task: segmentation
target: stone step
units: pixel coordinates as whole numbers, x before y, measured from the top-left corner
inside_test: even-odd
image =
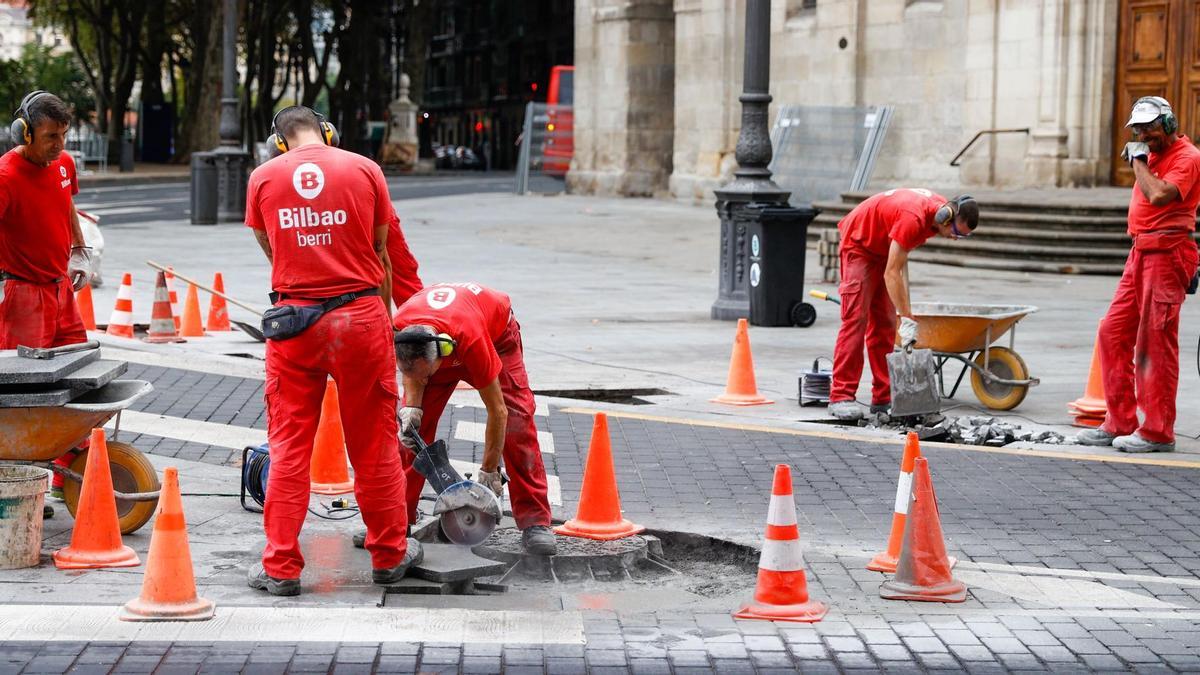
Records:
[[[1078,230],[1074,231],[1062,230],[1044,230],[1016,227],[989,227],[981,228],[969,239],[973,242],[988,242],[1066,247],[1103,248],[1126,251],[1130,248],[1130,237],[1124,232]],[[836,229],[836,222],[829,220],[824,221],[818,220],[810,225],[809,240],[818,239],[821,231]]]
[[[1044,230],[1077,230],[1081,228],[1124,233],[1127,228],[1127,220],[1124,214],[1116,215],[1080,214],[1074,215],[1012,211],[992,208],[990,204],[981,204],[980,222],[988,227],[997,226],[1022,226]],[[856,205],[840,202],[818,202],[813,205],[822,210],[817,219],[823,221],[829,220],[840,221]]]
[[[1089,262],[1030,260],[973,255],[947,255],[940,251],[927,251],[922,248],[913,252],[910,257],[917,261],[957,266],[971,268],[1040,273],[1074,274],[1089,274],[1118,276],[1123,272],[1124,262]]]
[[[976,195],[982,209],[1000,210],[1012,212],[1048,215],[1094,215],[1126,217],[1128,202],[1127,193],[1116,201],[1109,199],[1092,199],[1083,194],[1079,196],[1080,201],[1070,202],[1059,199],[1047,199],[1037,195],[981,193]],[[856,191],[842,193],[842,203],[856,204],[873,195],[876,191]],[[953,191],[939,192],[948,197],[953,195]],[[960,192],[976,194],[969,189],[964,189]]]

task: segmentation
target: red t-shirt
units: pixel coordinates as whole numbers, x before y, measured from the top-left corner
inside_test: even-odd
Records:
[[[383,266],[374,249],[374,226],[392,223],[396,217],[383,175],[377,164],[362,156],[325,145],[311,144],[296,148],[259,166],[251,175],[247,191],[246,225],[267,232],[273,254],[272,287],[275,291],[302,298],[327,298],[354,291],[379,287],[383,278]]]
[[[511,312],[511,300],[507,294],[472,283],[445,283],[423,288],[397,309],[393,322],[397,330],[414,325],[430,325],[439,333],[447,333],[456,343],[454,352],[430,380],[437,382],[461,379],[477,389],[484,387],[500,374],[501,362],[494,343],[505,334]]]
[[[45,168],[28,161],[15,148],[0,157],[0,270],[33,282],[46,283],[66,276],[71,246],[71,227],[72,197],[79,191],[75,165],[72,157],[65,151]]]
[[[1183,134],[1163,153],[1149,153],[1148,164],[1151,173],[1160,179],[1172,184],[1178,189],[1181,198],[1163,206],[1153,206],[1138,187],[1134,186],[1128,212],[1128,233],[1133,236],[1150,231],[1183,231],[1190,232],[1195,230],[1197,208],[1200,203],[1200,189],[1196,188],[1200,176],[1200,150]]]
[[[418,273],[418,263],[408,247],[407,243],[400,227],[399,217],[395,217],[390,223],[387,241],[387,250],[392,269],[392,295],[393,303],[397,308],[410,298],[415,293],[424,287]]]
[[[948,201],[943,197],[924,188],[899,188],[876,194],[856,206],[839,224],[842,250],[857,250],[876,257],[886,258],[893,240],[906,250],[910,251],[920,246],[937,233],[932,218],[939,207]]]

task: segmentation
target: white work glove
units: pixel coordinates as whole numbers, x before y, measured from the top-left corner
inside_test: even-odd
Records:
[[[1134,160],[1139,158],[1148,161],[1149,149],[1147,143],[1134,141],[1127,143],[1122,151],[1121,158],[1132,165]]]
[[[68,277],[75,291],[79,290],[90,281],[92,273],[92,249],[88,247],[77,246],[72,247],[68,264]]]
[[[477,482],[492,490],[498,498],[502,496],[503,488],[503,479],[498,467],[496,472],[489,472],[480,468]]]
[[[916,321],[909,317],[901,317],[899,329],[900,341],[902,348],[907,348],[916,343],[918,331],[918,325]]]
[[[422,408],[413,406],[405,406],[400,409],[396,417],[400,423],[399,434],[400,443],[412,451],[416,452],[416,444],[409,436],[410,431],[414,434],[418,434],[422,420],[423,414]]]

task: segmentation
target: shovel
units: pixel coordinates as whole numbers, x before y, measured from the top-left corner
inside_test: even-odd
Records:
[[[179,273],[153,261],[147,260],[148,265],[157,270],[170,273],[182,281],[193,285],[202,290],[219,297],[256,315],[262,317],[263,312],[256,308],[205,285],[188,278]],[[265,336],[259,328],[244,322],[234,320],[230,322],[259,342],[266,342]]]
[[[941,399],[936,377],[936,372],[932,349],[914,349],[910,346],[895,351],[886,356],[891,385],[891,417],[906,417],[940,412]]]

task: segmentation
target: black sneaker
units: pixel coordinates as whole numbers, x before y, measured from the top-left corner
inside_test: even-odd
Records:
[[[423,551],[420,541],[410,537],[407,541],[407,547],[402,563],[390,568],[372,570],[372,582],[379,585],[389,585],[397,583],[405,577],[409,569],[414,565],[420,564],[423,560]]]
[[[522,531],[522,545],[526,552],[533,555],[546,556],[556,555],[556,537],[553,531],[547,526],[532,526]]]
[[[300,579],[277,579],[268,575],[260,562],[250,568],[247,580],[250,587],[259,590],[263,590],[275,596],[296,596],[301,593]]]

